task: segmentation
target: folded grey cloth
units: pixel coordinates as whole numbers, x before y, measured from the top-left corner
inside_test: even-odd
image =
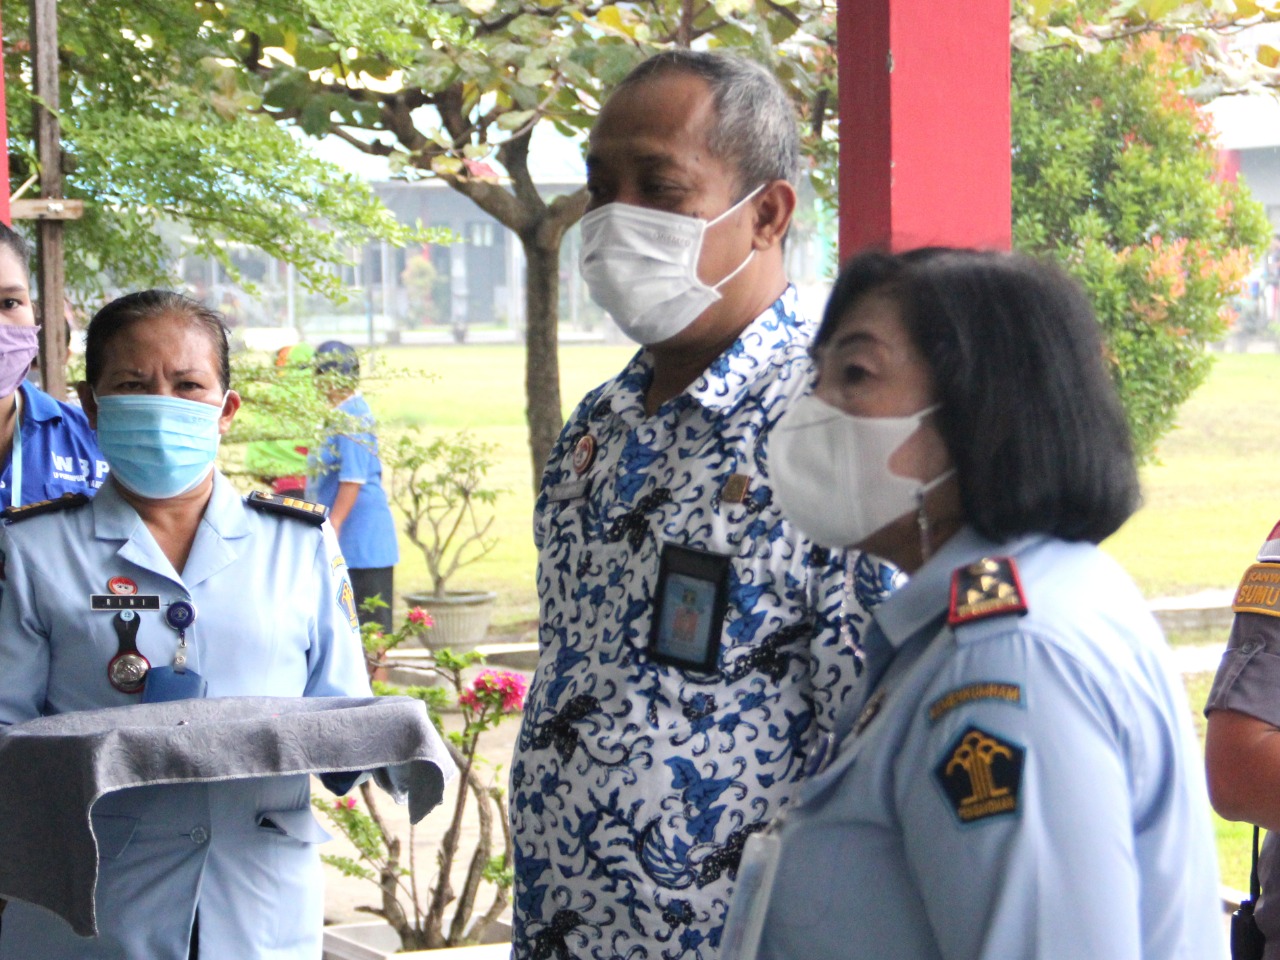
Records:
[[[280,698],[234,697],[188,700],[67,713],[0,728],[0,896],[39,904],[62,916],[80,936],[93,936],[97,849],[89,812],[103,794],[143,785],[210,782],[294,774],[374,770],[376,780],[400,803],[407,801],[415,824],[442,800],[444,784],[457,770],[421,702],[409,697],[343,698]]]

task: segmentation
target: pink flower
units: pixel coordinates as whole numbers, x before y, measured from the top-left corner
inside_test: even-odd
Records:
[[[469,689],[459,696],[459,703],[475,708],[481,702],[500,707],[505,712],[517,712],[522,710],[528,686],[524,677],[517,673],[487,669],[479,674]],[[469,701],[462,698],[469,697]]]
[[[339,809],[352,810],[356,808],[356,801],[354,797],[345,797],[343,798],[339,798],[334,801],[335,808]]]
[[[434,626],[434,620],[427,611],[420,607],[414,607],[408,611],[407,618],[409,622],[421,627],[429,628]]]

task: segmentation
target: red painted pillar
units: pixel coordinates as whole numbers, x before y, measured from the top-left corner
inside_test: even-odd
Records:
[[[0,143],[3,147],[0,151],[0,221],[11,226],[10,204],[9,203],[10,189],[9,166],[7,144],[7,111],[4,81],[4,62],[3,43],[0,41]],[[3,38],[3,29],[0,25],[0,38]]]
[[[932,244],[1007,249],[1011,244],[1010,163],[1010,0],[838,0],[838,43],[840,98],[840,258],[866,248],[898,250]]]

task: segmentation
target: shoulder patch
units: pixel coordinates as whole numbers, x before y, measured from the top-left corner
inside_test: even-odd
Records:
[[[1017,813],[1025,754],[1023,748],[979,728],[970,725],[951,745],[934,769],[934,776],[961,824],[969,824],[1000,815]]]
[[[1263,562],[1275,562],[1280,561],[1280,523],[1277,523],[1272,529],[1257,555],[1257,560]]]
[[[1021,686],[1012,683],[992,681],[980,681],[953,689],[934,700],[928,707],[928,715],[931,722],[935,723],[948,713],[957,708],[974,702],[991,700],[1003,702],[1020,707],[1023,702]]]
[[[1280,564],[1270,563],[1255,563],[1248,568],[1243,576],[1234,598],[1232,608],[1235,613],[1257,613],[1271,616],[1280,617]]]
[[[1027,607],[1015,562],[1011,557],[987,557],[957,569],[952,576],[948,622],[952,627],[989,617],[1027,613]]]
[[[321,526],[328,515],[328,509],[323,505],[297,498],[254,491],[245,499],[248,505],[261,511],[279,514],[301,520],[315,526]]]
[[[90,502],[91,498],[83,493],[69,493],[55,499],[34,502],[17,507],[11,507],[0,512],[0,518],[9,523],[13,523],[33,517],[81,506]]]

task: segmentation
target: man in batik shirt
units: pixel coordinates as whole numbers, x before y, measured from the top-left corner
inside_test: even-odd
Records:
[[[729,55],[673,51],[644,62],[613,92],[591,134],[581,268],[592,295],[627,334],[645,346],[619,375],[587,395],[571,417],[549,459],[535,513],[541,617],[539,666],[532,683],[511,774],[511,817],[516,855],[514,957],[646,960],[715,960],[743,843],[792,798],[858,671],[857,642],[867,606],[882,594],[892,573],[877,562],[811,545],[783,518],[769,488],[768,434],[789,402],[811,389],[810,323],[801,318],[784,268],[783,241],[795,206],[798,157],[795,117],[777,80],[757,64]]]

